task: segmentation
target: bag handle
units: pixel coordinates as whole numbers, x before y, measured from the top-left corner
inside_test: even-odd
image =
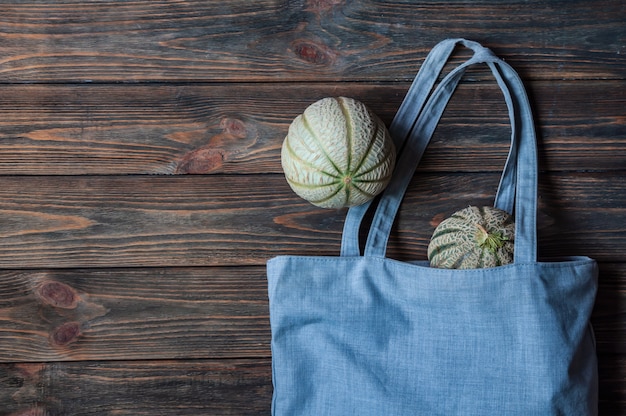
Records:
[[[404,143],[393,178],[382,196],[372,223],[364,255],[384,257],[389,234],[396,214],[410,180],[444,110],[466,69],[473,64],[487,63],[503,93],[508,109],[512,133],[510,150],[496,197],[496,206],[509,212],[515,211],[516,227],[515,262],[536,262],[536,241],[537,163],[535,133],[531,110],[522,82],[514,69],[478,43],[459,39],[445,41],[433,49],[434,54],[430,65],[441,69],[449,58],[451,52],[450,45],[462,44],[474,50],[474,55],[447,75],[418,112],[417,120],[408,127],[406,114],[399,111],[396,117],[406,133]],[[358,229],[367,207],[361,206],[350,209],[347,216],[342,244],[342,255],[358,255]],[[413,85],[408,94],[415,97]]]
[[[459,38],[454,39],[446,39],[435,46],[427,56],[394,118],[389,128],[394,144],[400,156],[403,147],[423,110],[426,101],[433,91],[435,83],[456,47],[460,44],[475,51],[473,59],[477,59],[477,55],[485,52],[483,47],[479,43]],[[354,207],[349,210],[345,220],[341,248],[341,256],[360,256],[359,229],[365,215],[372,203],[370,200],[368,203]],[[494,205],[511,213],[513,208],[510,202],[513,200],[514,184],[513,180],[515,164],[510,162],[514,159],[512,153],[516,147],[511,146],[500,185],[496,194],[496,201]],[[426,140],[421,151],[416,157],[414,163],[418,164],[427,145]]]
[[[448,39],[439,43],[430,51],[407,93],[390,126],[389,131],[399,155],[410,132],[419,116],[428,97],[432,91],[437,79],[460,39]],[[344,224],[344,230],[342,235],[341,256],[360,256],[359,231],[364,216],[373,202],[371,199],[368,203],[349,208]]]

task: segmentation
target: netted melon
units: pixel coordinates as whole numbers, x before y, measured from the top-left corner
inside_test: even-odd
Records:
[[[432,267],[455,269],[468,269],[494,267],[512,263],[514,251],[514,235],[515,225],[512,217],[505,211],[492,207],[480,207],[470,206],[453,214],[438,225],[433,233],[428,249],[428,258]]]
[[[395,162],[395,149],[387,129],[382,121],[362,103],[354,99],[343,97],[328,97],[314,103],[292,121],[282,147],[281,156],[282,167],[289,185],[297,195],[317,206],[327,208],[339,208],[360,205],[372,199],[386,187],[391,177]]]

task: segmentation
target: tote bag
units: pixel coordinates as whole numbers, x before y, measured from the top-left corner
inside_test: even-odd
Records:
[[[532,114],[522,82],[510,66],[478,43],[454,38],[435,46],[425,61],[389,129],[400,151],[393,179],[381,197],[373,217],[364,250],[361,254],[358,233],[367,205],[351,208],[346,216],[340,257],[282,256],[269,260],[267,266],[270,309],[273,386],[272,415],[377,415],[597,415],[597,365],[593,335],[589,322],[597,288],[597,264],[586,256],[537,261],[537,153]],[[385,257],[388,237],[400,203],[416,166],[446,106],[466,68],[476,64],[487,64],[502,91],[510,117],[512,135],[511,148],[500,182],[494,206],[515,214],[515,246],[514,263],[494,268],[454,270],[430,268],[428,262],[403,262]],[[474,56],[454,69],[435,88],[436,80],[457,45],[471,48]],[[467,203],[458,201],[460,209]]]

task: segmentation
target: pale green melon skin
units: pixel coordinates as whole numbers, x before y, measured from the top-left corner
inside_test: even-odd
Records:
[[[281,162],[285,176],[290,186],[297,195],[317,206],[325,208],[340,208],[360,205],[372,199],[386,187],[393,171],[396,155],[394,146],[388,131],[383,122],[362,103],[354,99],[343,97],[329,97],[312,104],[300,115],[293,120],[281,149]]]
[[[480,207],[470,206],[453,214],[438,225],[433,234],[427,252],[430,265],[437,268],[460,269],[469,269],[495,267],[505,265],[513,262],[514,248],[514,237],[515,225],[511,216],[505,211],[492,207]],[[477,234],[479,230],[475,224],[479,224],[490,233],[499,233],[507,239],[502,247],[498,248],[495,252],[481,247],[477,240]]]

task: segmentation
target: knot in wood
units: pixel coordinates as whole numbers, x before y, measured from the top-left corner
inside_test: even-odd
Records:
[[[221,120],[220,125],[224,133],[228,134],[236,138],[242,139],[247,137],[247,131],[246,126],[244,122],[238,119],[230,118],[225,118]]]
[[[313,12],[317,13],[328,12],[337,6],[345,2],[345,0],[308,0],[306,9]]]
[[[446,218],[446,214],[442,213],[439,213],[432,217],[432,218],[429,223],[434,228],[435,228]]]
[[[297,57],[307,62],[317,65],[329,65],[335,60],[335,55],[330,48],[322,44],[304,40],[300,40],[293,43],[293,50]]]
[[[78,296],[75,290],[69,286],[63,283],[54,281],[48,281],[40,284],[38,291],[40,298],[46,303],[57,308],[71,309],[76,308],[78,301]]]
[[[50,338],[52,343],[57,346],[64,346],[69,344],[77,340],[81,333],[80,323],[76,322],[67,322],[53,330]]]

